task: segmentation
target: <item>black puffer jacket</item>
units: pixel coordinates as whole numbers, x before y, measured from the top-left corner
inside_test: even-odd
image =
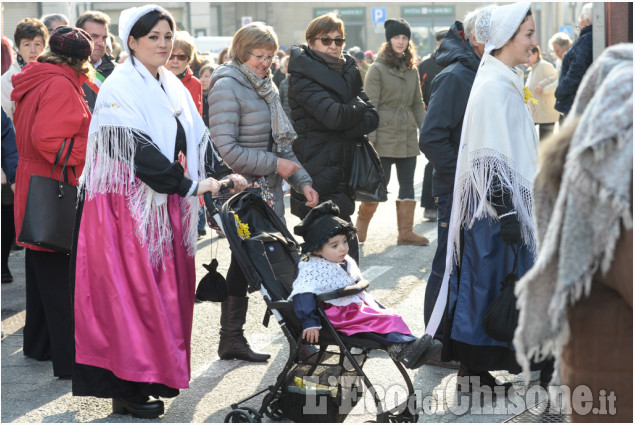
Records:
[[[313,179],[313,188],[319,193],[320,203],[331,199],[340,208],[342,217],[349,217],[354,211],[354,201],[348,185],[352,160],[357,140],[376,129],[380,120],[376,110],[362,89],[362,80],[355,61],[351,56],[345,54],[346,63],[340,73],[331,69],[306,45],[292,47],[288,68],[290,74],[288,95],[292,121],[298,137],[292,146],[296,156]],[[303,219],[310,209],[303,205],[306,201],[301,193],[293,191],[291,195],[291,213]]]
[[[434,166],[433,177],[433,196],[452,194],[463,121],[469,96],[476,74],[480,60],[473,50],[470,42],[463,39],[463,24],[457,20],[452,26],[442,41],[436,55],[436,61],[439,66],[446,67],[432,81],[430,104],[420,133],[419,142],[420,150]]]

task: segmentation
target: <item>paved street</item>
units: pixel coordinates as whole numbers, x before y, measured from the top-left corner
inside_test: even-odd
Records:
[[[268,328],[263,327],[264,302],[258,292],[250,295],[246,335],[255,350],[270,353],[273,357],[267,364],[252,364],[241,361],[221,361],[217,355],[220,304],[200,303],[195,305],[192,350],[192,374],[190,388],[182,391],[180,396],[166,401],[166,414],[155,422],[222,422],[229,411],[231,404],[273,383],[288,357],[288,345],[276,321],[272,319]],[[2,285],[2,348],[1,381],[2,387],[1,422],[152,422],[119,415],[111,415],[111,400],[71,396],[71,381],[54,379],[50,362],[40,362],[25,358],[22,352],[22,331],[24,323],[25,290],[24,279],[24,251],[13,251],[10,260],[10,267],[15,279],[14,283]],[[397,190],[396,177],[393,169],[393,180],[389,186],[389,201],[380,205],[378,212],[371,223],[360,266],[365,277],[371,282],[372,294],[384,304],[402,314],[415,335],[423,332],[423,299],[426,281],[436,246],[436,223],[422,221],[423,209],[417,208],[415,219],[415,230],[432,240],[428,247],[396,246],[397,227],[394,202]],[[456,370],[427,365],[409,372],[423,399],[432,403],[419,418],[419,422],[504,422],[537,402],[541,395],[531,402],[521,398],[522,403],[497,403],[487,400],[482,404],[465,394],[456,392]],[[400,394],[401,376],[384,353],[374,353],[364,368],[371,381],[392,396]],[[229,249],[226,240],[208,235],[198,240],[197,277],[201,278],[205,271],[201,265],[210,261],[213,255],[218,258],[220,271],[224,274],[229,264]],[[364,407],[373,405],[362,400],[348,417],[346,422],[361,422],[374,419],[374,414]],[[425,158],[420,155],[415,181],[419,197]],[[505,380],[514,380],[516,389],[521,392],[523,377],[496,372],[497,376]],[[287,209],[287,218],[290,229],[299,221]],[[251,401],[249,405],[258,408],[261,396]]]

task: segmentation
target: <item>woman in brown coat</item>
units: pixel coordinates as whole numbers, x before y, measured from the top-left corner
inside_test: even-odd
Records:
[[[414,213],[416,205],[414,189],[414,175],[416,164],[416,159],[420,152],[418,145],[418,131],[423,122],[425,111],[419,81],[419,74],[414,62],[416,55],[414,44],[410,40],[411,33],[409,25],[404,19],[387,19],[384,25],[386,33],[386,42],[382,45],[376,60],[369,68],[364,83],[364,87],[372,104],[376,106],[379,113],[379,126],[375,132],[368,135],[381,159],[382,166],[386,174],[387,184],[390,179],[391,167],[395,164],[400,187],[397,201],[398,244],[415,245],[428,245],[428,239],[413,232]],[[369,223],[378,205],[376,202],[362,202],[358,214],[356,225],[360,242],[365,241]]]

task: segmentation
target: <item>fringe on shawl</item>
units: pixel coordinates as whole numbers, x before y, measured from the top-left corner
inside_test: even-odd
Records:
[[[548,309],[548,330],[549,336],[527,348],[520,334],[521,326],[517,328],[514,343],[517,349],[516,358],[525,373],[525,386],[529,386],[531,360],[539,362],[551,355],[555,358],[554,371],[550,385],[561,385],[562,380],[560,372],[561,352],[570,339],[570,329],[567,314],[569,307],[575,305],[582,295],[589,296],[594,276],[599,269],[603,275],[608,272],[613,261],[616,246],[621,235],[622,225],[628,230],[633,229],[633,221],[630,199],[624,199],[604,187],[595,176],[578,163],[580,152],[571,151],[567,158],[572,167],[562,184],[568,186],[574,181],[576,187],[583,188],[593,202],[606,205],[607,211],[611,211],[611,216],[602,230],[596,230],[590,258],[580,259],[580,269],[567,271],[578,274],[571,282],[556,289]],[[593,146],[591,153],[596,163],[603,160],[613,152],[626,150],[632,139],[632,132],[630,137],[616,141],[610,138]],[[553,279],[559,276],[559,265],[557,261],[538,261],[527,275],[548,276]],[[516,290],[517,306],[527,306],[528,290]],[[552,257],[554,252],[558,253],[563,246],[544,246],[541,250],[545,249],[548,257]],[[521,308],[519,323],[525,322]],[[561,219],[557,228],[562,229]],[[562,245],[562,239],[558,237],[557,241]],[[533,276],[527,276],[530,280],[534,280]]]
[[[536,243],[535,228],[532,216],[532,202],[531,183],[514,171],[509,160],[497,151],[489,149],[480,149],[474,158],[469,159],[469,171],[458,179],[455,184],[453,208],[457,208],[457,213],[453,214],[451,228],[459,229],[463,227],[470,229],[476,220],[489,217],[498,221],[496,210],[489,202],[488,196],[492,189],[495,178],[499,180],[505,193],[511,192],[512,200],[520,221],[523,240],[532,252],[536,253]],[[460,240],[460,232],[456,231],[453,236],[453,263],[460,264],[459,248]]]
[[[101,126],[98,131],[89,136],[85,168],[78,184],[87,200],[93,199],[96,194],[114,194],[125,196],[130,213],[137,224],[134,234],[147,249],[152,266],[155,270],[165,259],[173,256],[172,244],[173,235],[166,203],[159,205],[155,202],[155,191],[135,177],[134,169],[135,137],[144,137],[136,130],[128,127],[112,126]],[[186,248],[189,256],[193,257],[196,252],[198,214],[198,200],[196,196],[181,199],[180,206],[183,235],[183,244]],[[210,141],[209,134],[206,130],[198,143],[199,167],[199,175],[205,175],[205,164],[207,145]]]

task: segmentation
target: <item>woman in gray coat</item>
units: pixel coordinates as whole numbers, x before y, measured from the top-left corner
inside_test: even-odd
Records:
[[[219,66],[212,75],[208,97],[210,135],[220,155],[233,171],[242,175],[255,187],[260,189],[261,196],[276,212],[279,217],[284,220],[284,209],[282,183],[285,178],[294,189],[304,194],[308,208],[317,205],[319,195],[312,187],[312,179],[295,157],[290,145],[297,135],[282,108],[276,86],[272,82],[270,68],[273,56],[278,48],[278,39],[272,28],[256,21],[236,31],[229,53],[231,60]],[[218,352],[220,359],[240,359],[250,361],[265,361],[271,356],[252,352],[242,332],[248,304],[247,291],[247,281],[233,255],[227,275],[228,297],[222,304],[220,338]]]

